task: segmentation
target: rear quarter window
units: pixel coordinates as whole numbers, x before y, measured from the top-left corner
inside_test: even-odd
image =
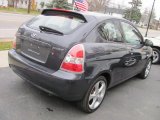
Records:
[[[71,16],[59,15],[49,16],[41,15],[39,16],[34,18],[30,21],[29,22],[28,24],[27,22],[27,26],[33,29],[40,30],[39,27],[40,26],[45,26],[59,31],[65,34],[68,34],[73,31],[79,27],[83,24],[85,23],[85,21],[79,18],[78,18]]]

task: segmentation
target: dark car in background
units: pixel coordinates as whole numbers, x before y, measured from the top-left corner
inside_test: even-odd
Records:
[[[150,72],[152,57],[152,48],[149,46],[153,44],[149,40],[143,41],[143,38],[139,31],[127,20],[113,17],[97,13],[85,12],[79,12],[59,10],[47,9],[42,12],[42,14],[34,18],[21,26],[16,35],[16,39],[15,48],[9,51],[9,65],[15,73],[35,86],[45,91],[58,96],[66,100],[73,101],[77,101],[82,110],[89,113],[94,112],[101,104],[108,89],[132,77],[137,75],[143,79],[147,78]]]

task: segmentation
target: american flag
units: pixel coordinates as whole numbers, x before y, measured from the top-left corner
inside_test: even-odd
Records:
[[[74,5],[76,8],[82,11],[88,11],[88,4],[86,0],[75,0]]]

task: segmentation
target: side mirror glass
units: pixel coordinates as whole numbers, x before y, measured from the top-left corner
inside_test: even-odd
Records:
[[[152,47],[153,46],[153,42],[147,39],[145,39],[144,45],[147,46],[151,46]]]

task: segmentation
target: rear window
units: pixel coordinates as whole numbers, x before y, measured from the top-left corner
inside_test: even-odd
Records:
[[[79,27],[86,22],[82,19],[75,17],[71,16],[59,15],[49,16],[41,15],[39,16],[34,18],[26,25],[29,27],[35,29],[40,30],[39,27],[40,26],[45,26],[61,32],[64,34],[67,34],[73,31]]]

